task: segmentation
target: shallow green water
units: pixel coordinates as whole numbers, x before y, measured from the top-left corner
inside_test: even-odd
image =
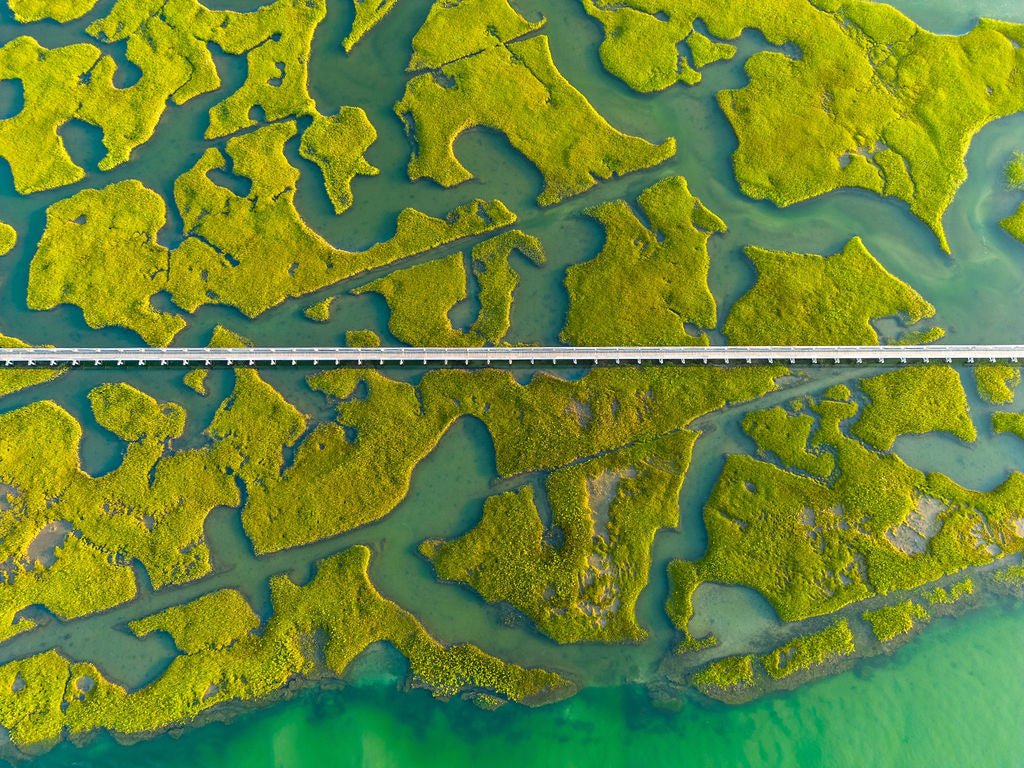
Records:
[[[270,609],[266,577],[283,571],[305,579],[316,559],[361,542],[375,550],[371,575],[383,594],[410,608],[445,642],[471,641],[523,664],[551,666],[591,685],[570,701],[533,711],[513,706],[488,714],[464,702],[436,703],[426,693],[397,690],[405,672],[393,654],[375,649],[350,672],[345,689],[300,691],[293,699],[254,709],[231,719],[124,748],[101,736],[83,747],[62,746],[35,761],[39,765],[237,766],[470,765],[481,763],[566,766],[661,764],[690,765],[1011,765],[1020,763],[1024,737],[1016,716],[1024,664],[1024,607],[996,602],[957,620],[938,620],[891,657],[861,661],[854,670],[737,708],[687,701],[678,714],[655,708],[641,683],[657,679],[659,663],[675,637],[663,610],[668,559],[700,556],[707,541],[699,515],[727,453],[753,449],[738,426],[748,406],[707,418],[680,501],[682,526],[657,538],[650,581],[637,610],[652,638],[641,646],[560,648],[463,589],[439,584],[415,549],[423,538],[459,535],[478,520],[484,497],[537,477],[497,483],[493,449],[481,424],[464,418],[416,471],[409,496],[387,519],[334,540],[257,560],[242,533],[237,512],[218,511],[207,524],[218,572],[200,583],[146,595],[136,603],[65,625],[55,622],[0,647],[0,662],[58,645],[72,658],[95,660],[115,680],[135,687],[155,678],[175,653],[170,643],[155,636],[139,642],[124,629],[127,621],[219,588],[237,586],[264,615]],[[656,141],[673,134],[680,140],[678,157],[655,169],[617,180],[548,211],[535,207],[541,177],[499,137],[475,131],[459,140],[456,152],[479,179],[449,191],[404,177],[409,145],[391,108],[404,89],[409,40],[427,12],[426,0],[407,0],[348,57],[339,50],[353,11],[335,0],[314,41],[311,91],[325,115],[344,103],[365,107],[380,136],[367,158],[382,169],[380,177],[356,179],[354,208],[339,218],[330,210],[316,171],[289,144],[288,157],[302,171],[297,201],[305,220],[336,245],[360,249],[392,234],[397,211],[409,205],[437,216],[472,197],[499,197],[520,215],[521,227],[544,242],[550,262],[540,270],[521,263],[511,339],[525,342],[556,343],[565,315],[564,269],[598,252],[603,233],[582,211],[598,202],[635,195],[664,176],[682,173],[705,204],[728,221],[730,233],[712,240],[712,284],[722,318],[755,277],[741,250],[747,245],[829,254],[859,234],[882,263],[933,302],[951,343],[1019,341],[1024,335],[1024,247],[997,227],[1021,200],[1001,182],[1009,153],[1024,148],[1024,115],[997,122],[977,136],[968,159],[970,177],[945,218],[954,257],[943,255],[932,233],[899,203],[856,191],[839,192],[783,211],[740,195],[729,165],[736,138],[713,100],[716,90],[743,84],[742,60],[710,69],[701,88],[678,87],[654,97],[634,94],[604,72],[596,55],[601,32],[572,0],[523,0],[516,5],[533,18],[545,13],[556,65],[614,126]],[[223,90],[167,112],[153,140],[135,152],[132,163],[108,174],[91,173],[82,184],[26,198],[14,196],[6,169],[0,169],[0,218],[17,226],[22,242],[0,265],[0,331],[39,343],[139,344],[130,332],[88,330],[75,307],[35,314],[24,306],[28,264],[43,228],[45,207],[79,190],[135,177],[170,198],[171,184],[211,143],[201,140],[207,109],[244,79],[244,65],[219,56]],[[204,344],[213,326],[221,322],[263,344],[336,344],[348,329],[372,328],[388,341],[386,308],[378,298],[344,296],[363,276],[247,320],[231,309],[203,307],[177,342]],[[53,384],[0,401],[7,410],[46,396],[66,406],[86,427],[82,464],[96,475],[117,465],[122,447],[91,418],[85,392],[100,381],[129,379],[155,396],[185,404],[190,416],[182,448],[196,442],[231,383],[227,371],[212,374],[208,400],[188,391],[176,374],[78,371]],[[901,438],[896,448],[912,465],[988,490],[1024,464],[1024,446],[1015,438],[990,434],[989,407],[978,401],[969,372],[964,377],[981,440],[971,447],[943,437]],[[696,632],[713,630],[723,638],[717,654],[766,644],[780,624],[764,599],[743,588],[704,586],[697,594]],[[936,32],[963,33],[979,14],[1024,21],[1024,8],[1015,0],[900,0],[896,5]],[[79,41],[85,24],[16,26],[0,11],[0,41],[27,31],[49,46]],[[301,371],[277,371],[267,378],[305,412],[326,418],[328,404],[304,385]],[[774,404],[855,376],[851,371],[825,370],[756,405]],[[66,135],[74,158],[94,163],[99,156],[95,132],[77,129]],[[340,295],[330,323],[318,326],[302,318],[302,308],[327,295]],[[173,246],[180,225],[172,206],[162,242]],[[250,10],[259,2],[219,0],[209,6]],[[764,46],[750,35],[741,44],[746,55]],[[413,259],[411,264],[457,250],[449,248]],[[91,19],[112,5],[102,0]]]

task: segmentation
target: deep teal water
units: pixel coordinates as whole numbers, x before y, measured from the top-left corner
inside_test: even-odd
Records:
[[[649,584],[638,611],[652,638],[641,646],[560,648],[465,590],[437,583],[415,547],[426,537],[456,536],[475,524],[485,497],[535,478],[496,482],[493,449],[481,424],[461,420],[415,473],[409,497],[387,519],[334,540],[261,559],[254,557],[234,511],[219,510],[207,524],[217,573],[200,583],[149,594],[131,605],[65,625],[55,622],[0,647],[0,662],[57,645],[73,658],[94,660],[115,680],[137,687],[158,676],[175,651],[159,636],[138,641],[124,628],[127,621],[224,586],[238,587],[264,615],[269,609],[267,576],[284,571],[304,579],[316,559],[363,542],[375,550],[371,575],[383,593],[414,611],[445,642],[469,641],[524,664],[552,666],[589,686],[571,700],[533,711],[513,706],[488,714],[463,701],[435,702],[424,692],[399,690],[405,671],[395,654],[376,648],[357,663],[341,688],[308,689],[216,722],[124,747],[101,735],[84,746],[63,745],[33,762],[43,766],[346,766],[519,764],[560,766],[675,765],[923,766],[1020,764],[1024,735],[1016,717],[1024,668],[1024,607],[990,599],[983,608],[956,620],[939,619],[893,656],[862,660],[850,671],[738,708],[687,699],[678,713],[654,707],[643,684],[658,680],[659,664],[675,638],[661,607],[666,594],[665,565],[672,557],[699,557],[707,541],[699,515],[727,452],[752,450],[738,426],[748,406],[707,418],[680,501],[682,526],[657,538]],[[741,197],[729,166],[736,139],[714,100],[716,90],[743,85],[742,59],[765,44],[747,35],[738,61],[710,69],[701,88],[678,87],[657,96],[637,95],[604,73],[596,54],[601,32],[573,0],[522,0],[516,5],[531,18],[546,14],[556,65],[614,126],[656,141],[675,134],[680,153],[663,166],[610,182],[551,210],[535,207],[542,179],[500,136],[474,131],[458,140],[455,151],[478,179],[451,191],[405,179],[409,145],[391,109],[405,87],[409,42],[429,6],[425,0],[407,0],[347,57],[339,47],[353,17],[346,1],[334,0],[314,42],[309,87],[323,114],[349,103],[366,109],[380,136],[367,156],[383,173],[354,182],[355,206],[339,218],[329,208],[316,169],[288,147],[289,158],[302,171],[296,202],[308,223],[339,247],[362,248],[391,235],[398,210],[410,205],[437,216],[473,197],[499,197],[520,214],[520,226],[543,241],[550,261],[540,270],[521,263],[511,338],[522,342],[555,343],[565,315],[564,269],[598,253],[603,233],[582,211],[598,202],[635,196],[660,178],[682,173],[701,200],[729,223],[730,232],[711,241],[712,283],[722,318],[755,277],[741,250],[747,245],[829,254],[859,234],[884,265],[934,303],[951,342],[1010,342],[1024,337],[1024,247],[997,227],[1021,200],[1002,183],[1002,170],[1012,151],[1024,149],[1024,115],[999,121],[977,136],[968,158],[970,177],[945,218],[954,255],[943,255],[930,231],[899,203],[856,191],[840,192],[785,210]],[[202,155],[206,110],[245,79],[244,63],[218,55],[223,89],[167,112],[153,140],[136,152],[132,163],[107,174],[91,173],[80,185],[24,198],[14,195],[6,169],[0,166],[0,218],[17,226],[22,239],[13,254],[0,261],[0,331],[39,343],[138,344],[129,332],[88,330],[77,307],[36,314],[25,307],[28,265],[44,225],[46,207],[80,189],[137,177],[170,199],[172,181]],[[336,344],[348,329],[373,328],[387,341],[386,308],[378,297],[345,295],[372,274],[282,305],[253,322],[226,308],[203,307],[178,342],[203,344],[219,322],[263,344]],[[5,411],[44,397],[56,399],[86,425],[82,465],[96,475],[117,466],[122,446],[94,424],[85,392],[102,381],[127,379],[155,396],[185,404],[190,416],[182,447],[201,442],[201,432],[230,386],[230,373],[211,374],[211,396],[203,400],[167,372],[78,371],[54,383],[0,401]],[[991,489],[1024,464],[1024,448],[1016,438],[991,435],[989,413],[964,372],[973,415],[983,439],[969,447],[944,437],[901,438],[896,448],[911,464],[981,489]],[[724,640],[718,654],[764,644],[780,624],[766,601],[746,589],[708,586],[698,591],[695,629],[713,629]],[[1024,9],[1017,0],[904,0],[894,3],[926,27],[944,33],[964,33],[979,15],[1024,21]],[[5,9],[0,12],[0,42],[27,32],[51,47],[81,41],[86,22],[16,26]],[[267,378],[305,412],[327,419],[328,403],[303,385],[303,371],[276,371]],[[757,408],[854,378],[851,370],[824,370],[757,404]],[[97,132],[73,125],[64,133],[75,159],[94,164],[100,155]],[[305,306],[329,295],[339,297],[330,323],[318,326],[301,317]],[[175,246],[182,226],[171,204],[161,242]],[[216,0],[210,7],[250,10],[262,4],[255,0]],[[409,260],[412,264],[457,250],[453,247]],[[101,0],[91,19],[108,10],[113,0]]]

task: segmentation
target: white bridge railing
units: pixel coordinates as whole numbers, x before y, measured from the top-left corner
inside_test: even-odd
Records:
[[[1007,362],[1015,364],[1024,358],[1024,345],[930,345],[926,346],[803,346],[579,347],[488,347],[466,348],[379,347],[373,348],[334,347],[170,348],[66,348],[33,347],[0,349],[0,364],[7,366],[199,365],[204,366],[312,365],[317,366],[340,365],[531,365],[542,366],[564,364],[583,366],[607,364],[629,365],[646,363],[669,364],[837,364],[871,365],[882,364]]]

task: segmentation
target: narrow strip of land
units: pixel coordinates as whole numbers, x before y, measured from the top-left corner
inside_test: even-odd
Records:
[[[446,348],[398,347],[357,348],[353,347],[151,348],[59,348],[33,347],[0,349],[0,364],[7,366],[156,365],[215,366],[300,365],[499,365],[542,366],[562,364],[578,365],[689,364],[884,364],[1006,362],[1015,363],[1024,358],[1024,345],[933,345],[929,346],[858,346],[804,347],[770,346],[638,347],[570,347],[566,346]]]

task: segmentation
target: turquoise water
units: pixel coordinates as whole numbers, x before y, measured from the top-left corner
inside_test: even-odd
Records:
[[[94,660],[112,679],[134,687],[155,679],[175,653],[166,638],[134,639],[126,622],[223,587],[238,587],[264,616],[269,612],[268,576],[282,571],[306,579],[315,560],[361,542],[375,551],[370,574],[383,594],[410,608],[444,642],[470,641],[522,664],[549,666],[586,684],[576,698],[535,711],[513,706],[488,714],[463,701],[436,702],[425,692],[400,690],[406,674],[398,655],[377,647],[360,659],[341,686],[296,690],[290,699],[225,714],[228,724],[214,722],[126,747],[102,735],[83,746],[62,745],[33,762],[42,766],[99,765],[349,766],[510,764],[568,766],[663,764],[686,765],[1019,765],[1024,734],[1016,719],[1024,662],[1024,607],[989,597],[980,609],[956,620],[939,619],[894,655],[861,660],[852,670],[747,705],[730,707],[687,696],[677,712],[655,706],[644,684],[658,684],[675,637],[662,608],[667,591],[665,564],[674,557],[698,558],[707,544],[700,513],[727,453],[753,450],[739,426],[744,413],[855,378],[852,371],[825,369],[755,404],[707,417],[680,500],[681,526],[656,538],[650,582],[637,611],[652,637],[640,646],[559,648],[498,607],[486,605],[468,590],[440,584],[415,549],[424,538],[458,536],[478,521],[484,498],[540,477],[498,481],[491,443],[481,423],[462,419],[415,472],[409,495],[387,519],[327,542],[256,559],[233,510],[215,511],[207,526],[217,572],[199,583],[161,590],[115,610],[66,624],[42,616],[44,627],[0,646],[0,663],[57,645],[72,658]],[[701,88],[678,87],[657,96],[636,95],[605,73],[596,54],[601,32],[573,0],[522,0],[515,5],[533,19],[546,14],[556,65],[614,126],[655,141],[676,135],[680,153],[663,166],[610,182],[548,211],[535,206],[542,179],[500,136],[473,131],[458,140],[455,151],[478,179],[448,191],[404,176],[410,146],[391,107],[404,91],[410,39],[426,14],[426,0],[407,0],[347,57],[339,46],[353,19],[349,3],[333,0],[314,41],[309,87],[323,114],[348,104],[365,107],[380,136],[366,156],[383,173],[354,182],[355,206],[343,216],[333,216],[315,167],[300,158],[294,141],[287,154],[301,172],[296,203],[307,222],[337,246],[362,249],[392,233],[397,212],[408,205],[438,216],[473,197],[499,197],[520,215],[521,227],[544,243],[549,264],[538,269],[521,262],[511,341],[556,343],[565,315],[564,269],[599,252],[604,234],[582,211],[602,201],[633,197],[670,174],[683,174],[702,201],[727,221],[731,231],[711,241],[712,283],[723,321],[728,308],[755,280],[741,249],[748,245],[830,254],[859,234],[883,264],[930,299],[951,342],[1017,342],[1024,337],[1024,247],[997,226],[1021,201],[1002,183],[1002,170],[1012,151],[1024,149],[1024,115],[993,123],[976,138],[968,158],[970,177],[945,218],[954,256],[943,255],[932,233],[900,203],[856,191],[839,192],[783,211],[740,195],[729,165],[736,138],[715,104],[716,90],[743,85],[742,59],[765,44],[748,34],[738,61],[710,69]],[[139,344],[129,331],[87,329],[76,307],[37,314],[25,306],[28,265],[43,228],[47,206],[81,189],[137,177],[169,199],[172,183],[212,144],[202,139],[206,110],[245,79],[244,63],[218,54],[223,89],[167,112],[153,140],[136,152],[131,163],[105,175],[94,171],[79,185],[23,198],[14,195],[7,170],[0,167],[0,218],[15,225],[22,239],[12,255],[0,261],[0,331],[38,343]],[[227,308],[203,307],[177,342],[202,345],[219,322],[263,344],[337,344],[350,329],[373,328],[388,342],[386,307],[378,297],[346,295],[377,272],[284,304],[253,321]],[[210,374],[210,398],[200,398],[169,372],[77,371],[52,384],[0,400],[5,411],[45,397],[61,403],[85,425],[82,459],[86,470],[99,475],[119,463],[122,445],[95,425],[85,392],[102,381],[129,380],[155,396],[184,404],[190,416],[180,447],[194,446],[232,382],[226,370]],[[963,373],[981,440],[970,447],[943,436],[901,437],[896,449],[914,466],[987,490],[1024,465],[1024,444],[1012,437],[991,435],[990,414]],[[696,595],[695,632],[715,631],[723,641],[713,655],[770,646],[781,625],[765,599],[743,588],[706,585]],[[1024,21],[1018,0],[901,0],[895,4],[931,30],[962,33],[981,15]],[[28,32],[50,47],[81,41],[86,22],[18,26],[1,11],[0,42]],[[329,404],[303,384],[304,371],[283,370],[266,375],[297,406],[317,419],[329,418]],[[64,133],[74,158],[93,166],[100,155],[96,132],[73,125]],[[326,296],[339,296],[330,322],[319,326],[301,317],[305,306]],[[171,204],[162,243],[176,245],[182,227]],[[219,0],[208,5],[247,11],[262,4],[253,0]],[[471,247],[471,241],[408,260],[415,263]],[[112,0],[101,0],[90,19],[107,12]]]
[[[784,695],[776,695],[742,707],[688,705],[677,713],[652,708],[644,690],[629,686],[587,689],[569,701],[539,710],[510,708],[487,714],[464,702],[433,703],[424,692],[402,692],[386,672],[340,691],[306,692],[266,710],[247,714],[228,725],[215,723],[177,738],[166,736],[127,748],[102,740],[85,751],[63,746],[36,763],[41,766],[98,765],[170,766],[211,765],[286,768],[302,766],[511,765],[566,767],[658,765],[712,766],[1006,766],[1019,764],[1024,735],[1019,723],[1019,680],[1024,671],[1024,606],[1016,604],[953,620],[937,620],[924,635],[891,656]]]

